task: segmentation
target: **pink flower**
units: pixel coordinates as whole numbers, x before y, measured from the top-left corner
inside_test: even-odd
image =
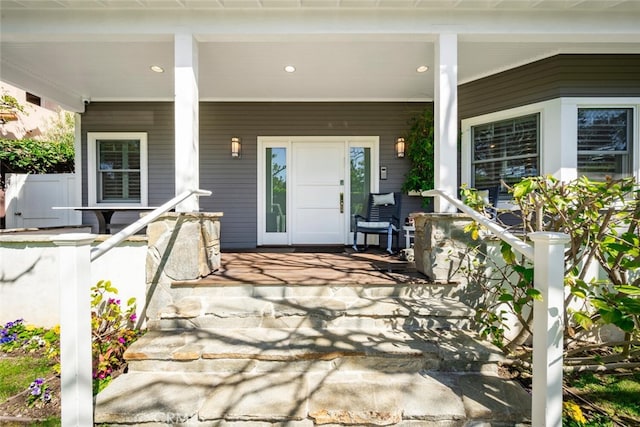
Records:
[[[124,344],[126,342],[124,338],[123,337],[119,337],[118,340],[121,344]]]
[[[135,322],[137,318],[137,316],[134,312],[133,314],[131,314],[129,318],[131,322]]]

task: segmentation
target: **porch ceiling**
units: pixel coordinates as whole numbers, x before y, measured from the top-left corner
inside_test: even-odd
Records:
[[[53,100],[72,110],[82,111],[82,100],[173,100],[173,33],[191,31],[199,42],[199,92],[202,100],[254,101],[422,101],[434,98],[434,43],[437,33],[451,31],[459,34],[459,81],[463,83],[558,53],[640,53],[640,0],[326,0],[142,0],[132,1],[94,0],[0,0],[0,80]],[[166,71],[160,74],[150,71],[150,65],[161,65]],[[425,64],[431,67],[426,73],[416,73],[417,66]],[[296,73],[284,73],[284,65],[295,65]]]

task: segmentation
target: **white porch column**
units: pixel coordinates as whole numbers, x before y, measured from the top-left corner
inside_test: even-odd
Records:
[[[562,407],[563,359],[564,308],[564,246],[570,239],[568,235],[562,233],[544,232],[535,232],[528,235],[534,243],[534,274],[535,288],[541,292],[542,300],[534,300],[533,347],[532,419],[532,425],[538,427],[562,427]]]
[[[175,85],[175,196],[187,190],[199,188],[199,104],[198,81],[198,45],[192,34],[181,33],[174,36]],[[199,212],[199,202],[197,197],[190,197],[176,206],[176,212]]]
[[[90,244],[94,241],[95,235],[77,233],[59,235],[53,238],[53,243],[59,247],[58,253],[60,298],[60,313],[61,391],[61,422],[63,427],[80,426],[93,426],[93,420],[91,324],[91,277]]]
[[[543,176],[552,175],[561,181],[568,182],[577,178],[577,106],[574,100],[557,99],[543,102],[544,126],[540,125],[540,151],[545,154],[540,156],[541,168],[538,174]]]
[[[457,153],[458,129],[458,102],[457,95],[458,73],[457,34],[440,34],[435,44],[435,51],[434,72],[435,76],[434,123],[434,166],[435,174],[434,185],[436,189],[440,189],[452,195],[457,195],[457,170],[458,166]],[[456,211],[454,207],[443,198],[435,197],[434,211],[440,213]]]
[[[82,172],[82,166],[83,162],[82,153],[82,117],[80,113],[74,113],[74,165],[75,171],[73,199],[69,199],[69,206],[82,206],[82,183],[84,178]],[[70,225],[82,225],[82,212],[73,210],[72,212],[69,212],[69,217],[72,222]],[[88,167],[92,167],[89,164]]]
[[[568,102],[563,100],[561,103],[560,126],[560,143],[558,144],[561,148],[561,166],[557,172],[552,172],[556,177],[562,181],[568,182],[578,178],[577,145],[578,123],[578,110],[576,102]]]

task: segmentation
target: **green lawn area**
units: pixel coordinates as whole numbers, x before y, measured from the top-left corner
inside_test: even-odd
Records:
[[[50,360],[43,357],[35,357],[31,355],[12,357],[10,358],[0,357],[0,403],[10,397],[27,389],[31,383],[35,378],[42,377],[46,378],[54,375]]]
[[[569,427],[577,426],[594,427],[625,426],[640,425],[640,370],[629,372],[594,373],[590,372],[571,375],[565,378],[565,384],[569,389],[569,393],[565,397],[565,401],[572,401],[581,407],[587,421],[585,424],[566,422]]]

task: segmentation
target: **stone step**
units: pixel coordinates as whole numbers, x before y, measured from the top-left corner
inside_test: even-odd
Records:
[[[316,425],[349,425],[372,426],[390,425],[410,427],[516,426],[529,426],[530,397],[518,384],[492,375],[462,373],[420,372],[416,373],[344,372],[332,372],[232,373],[225,375],[206,373],[142,372],[129,373],[119,377],[96,398],[95,422],[99,424],[154,426],[170,425],[193,426],[260,427],[274,426],[309,427]]]
[[[171,285],[171,292],[176,295],[188,296],[237,297],[247,296],[260,297],[335,297],[333,296],[374,298],[381,297],[404,297],[423,298],[452,297],[455,293],[460,291],[455,283],[445,284],[427,283],[423,284],[407,283],[381,284],[360,284],[356,282],[350,283],[314,285],[292,284],[276,284],[266,285],[246,283],[216,284],[208,284],[205,279],[190,281],[174,281]]]
[[[474,310],[456,300],[449,298],[378,296],[338,295],[328,296],[281,296],[277,295],[212,297],[204,296],[185,296],[174,303],[159,311],[159,319],[149,322],[148,327],[155,330],[232,328],[246,327],[251,328],[295,328],[306,327],[319,329],[344,328],[382,328],[391,326],[408,330],[433,329],[468,329],[475,314]]]
[[[479,341],[474,333],[467,331],[451,330],[410,331],[383,329],[344,329],[318,330],[310,328],[286,329],[258,328],[169,331],[150,331],[129,347],[125,354],[130,371],[220,372],[243,372],[330,371],[334,370],[349,371],[416,372],[421,370],[438,371],[495,371],[497,363],[503,360],[502,352],[490,343]]]

